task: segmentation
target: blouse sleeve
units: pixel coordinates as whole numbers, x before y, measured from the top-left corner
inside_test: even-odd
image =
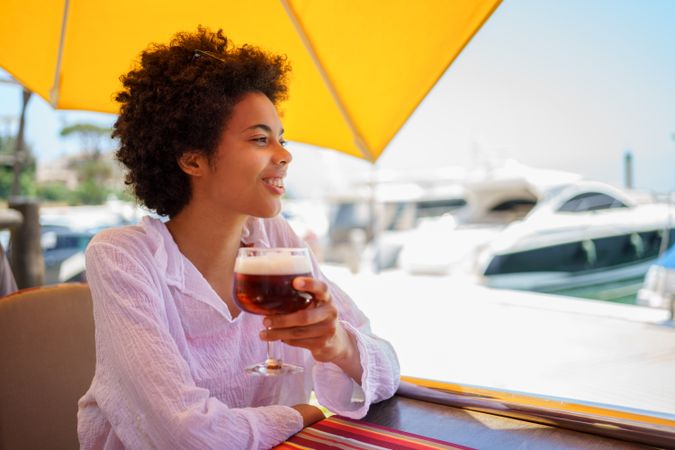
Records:
[[[106,243],[93,243],[88,249],[86,255],[88,281],[92,292],[96,330],[97,368],[98,388],[95,394],[97,403],[126,448],[197,449],[217,449],[270,448],[302,429],[302,417],[298,412],[288,406],[271,406],[252,408],[231,408],[210,395],[208,390],[196,386],[188,366],[171,334],[159,288],[153,276],[152,269],[129,251]]]
[[[317,362],[313,370],[314,386],[318,401],[331,411],[344,416],[357,419],[366,415],[370,404],[387,399],[394,395],[399,385],[400,373],[399,364],[394,350],[390,344],[372,333],[368,319],[356,306],[349,296],[319,272],[319,277],[328,284],[332,300],[338,308],[341,324],[357,343],[363,374],[358,384],[335,364]]]
[[[348,417],[357,419],[365,416],[371,404],[387,399],[394,395],[399,385],[400,369],[396,354],[391,344],[373,334],[371,330],[369,320],[348,295],[332,282],[320,271],[317,261],[312,255],[315,276],[328,284],[332,300],[338,309],[339,319],[343,327],[356,341],[363,371],[360,383],[356,382],[336,365],[332,363],[316,362],[313,369],[313,382],[318,401],[332,412]],[[284,219],[278,218],[275,222],[275,227],[280,236],[276,236],[284,245],[298,247],[307,246],[292,230]]]

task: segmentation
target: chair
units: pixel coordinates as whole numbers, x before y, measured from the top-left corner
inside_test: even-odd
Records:
[[[76,428],[77,401],[85,393],[94,375],[95,359],[94,326],[90,293],[87,284],[64,284],[23,290],[0,299],[0,450],[45,449],[79,449]]]

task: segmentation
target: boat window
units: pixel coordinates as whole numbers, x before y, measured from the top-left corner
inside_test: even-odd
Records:
[[[416,213],[417,219],[429,217],[438,217],[444,215],[444,214],[453,212],[467,204],[466,200],[459,198],[452,199],[430,200],[417,202],[416,209]]]
[[[519,211],[517,212],[527,211],[531,210],[536,204],[536,201],[532,199],[520,198],[515,199],[510,199],[499,203],[491,208],[490,212],[496,212]]]
[[[537,272],[566,272],[573,273],[584,271],[610,268],[641,261],[653,260],[658,256],[661,245],[661,233],[655,230],[646,232],[628,234],[567,243],[514,253],[500,255],[496,255],[492,260],[485,271],[486,276],[500,275],[512,273]]]
[[[517,273],[538,272],[575,272],[591,268],[594,258],[592,249],[580,242],[574,242],[508,254],[496,255],[491,261],[484,273],[485,276],[501,275]]]
[[[346,202],[336,205],[328,232],[328,237],[332,245],[338,246],[350,242],[350,235],[353,230],[359,229],[368,232],[368,225],[370,217],[369,205],[363,203]],[[327,251],[326,259],[332,259],[331,255],[331,251]]]
[[[369,216],[368,205],[360,203],[343,203],[338,205],[334,220],[332,226],[336,229],[349,229],[355,227],[366,227],[369,220]]]
[[[618,199],[607,194],[595,192],[588,192],[586,193],[578,194],[563,204],[558,211],[563,212],[582,212],[606,209],[623,208],[627,206]]]
[[[412,204],[403,202],[395,202],[382,205],[379,211],[379,215],[378,220],[382,228],[390,231],[399,230],[406,230],[414,227],[414,209]]]

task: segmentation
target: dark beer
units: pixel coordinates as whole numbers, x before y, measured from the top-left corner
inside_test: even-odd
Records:
[[[305,308],[311,303],[311,294],[295,290],[292,286],[293,280],[297,277],[311,277],[311,272],[302,273],[279,275],[267,275],[236,273],[236,297],[237,303],[244,311],[255,314],[263,315],[288,314]]]
[[[302,250],[301,254],[288,253],[294,249],[286,251],[275,249],[243,249],[235,264],[235,283],[236,301],[243,310],[250,313],[262,315],[288,314],[307,307],[310,303],[312,298],[309,293],[297,291],[292,286],[293,280],[297,277],[311,277],[311,263],[306,253]]]
[[[292,285],[294,279],[298,277],[312,277],[312,265],[308,250],[304,248],[255,248],[245,247],[239,249],[234,268],[235,276],[235,301],[245,312],[261,315],[273,315],[293,313],[310,305],[312,301],[311,294],[294,289]],[[262,376],[276,376],[303,372],[302,366],[285,363],[273,353],[271,341],[267,341],[267,357],[265,361],[246,368],[246,373]]]

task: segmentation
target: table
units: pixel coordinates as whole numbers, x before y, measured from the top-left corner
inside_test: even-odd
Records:
[[[550,426],[437,404],[396,395],[391,399],[372,405],[369,412],[363,421],[479,449],[569,449],[608,449],[617,450],[654,448]]]

